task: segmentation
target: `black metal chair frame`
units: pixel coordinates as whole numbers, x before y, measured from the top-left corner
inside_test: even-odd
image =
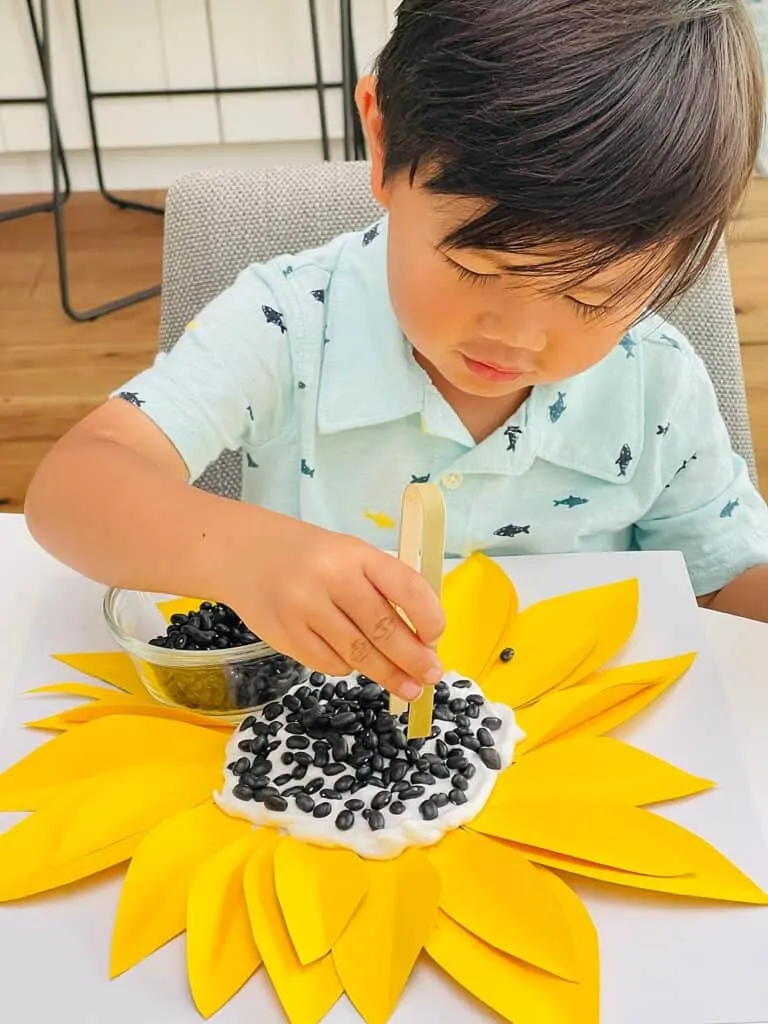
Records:
[[[352,15],[352,0],[339,0],[342,65],[342,80],[326,82],[323,77],[316,0],[308,0],[315,73],[315,82],[274,85],[222,87],[217,84],[211,87],[144,90],[101,91],[93,89],[86,34],[80,0],[73,1],[90,136],[99,191],[105,200],[123,210],[130,210],[161,216],[164,208],[121,197],[109,189],[106,183],[95,105],[101,100],[186,96],[219,96],[235,94],[314,91],[317,97],[323,160],[331,160],[331,149],[327,118],[326,90],[342,89],[344,129],[344,159],[365,159],[367,150],[354,99],[357,70]],[[0,98],[0,104],[28,105],[39,104],[46,106],[52,186],[50,199],[0,212],[0,223],[39,213],[53,213],[58,269],[60,302],[66,315],[78,322],[90,321],[158,295],[160,284],[109,301],[87,309],[76,309],[72,303],[64,216],[64,207],[71,194],[70,173],[58,123],[53,89],[48,0],[39,0],[40,14],[38,20],[33,0],[25,0],[43,83],[42,96]]]

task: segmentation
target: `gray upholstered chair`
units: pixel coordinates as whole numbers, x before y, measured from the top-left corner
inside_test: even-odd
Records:
[[[201,172],[183,177],[173,185],[167,198],[160,345],[166,351],[175,343],[187,323],[248,264],[321,245],[344,231],[356,230],[375,220],[382,213],[370,194],[367,163],[324,163],[310,166],[277,167],[244,171]],[[755,464],[727,259],[721,248],[704,278],[666,314],[690,338],[708,366],[735,449],[745,458],[754,477]],[[238,453],[226,453],[201,476],[199,486],[239,499],[241,484],[241,460]]]

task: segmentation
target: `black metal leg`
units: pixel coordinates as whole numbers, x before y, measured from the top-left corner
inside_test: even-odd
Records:
[[[61,142],[56,125],[55,104],[51,68],[51,57],[48,0],[40,0],[41,22],[41,67],[44,81],[49,132],[51,167],[54,199],[52,212],[54,220],[57,256],[59,271],[59,287],[61,303],[65,313],[73,320],[82,322],[96,319],[106,314],[130,306],[160,294],[160,285],[155,286],[86,310],[76,310],[71,303],[69,287],[68,264],[65,230],[63,220],[63,195],[60,185]]]
[[[358,71],[355,51],[351,0],[340,0],[340,15],[342,70],[342,87],[344,134],[344,160],[364,159],[366,155],[365,139],[355,102],[355,92],[358,76]]]
[[[51,199],[21,206],[10,210],[0,211],[0,222],[6,222],[39,213],[49,213],[53,211],[54,205],[57,201],[56,196],[52,195]],[[64,189],[58,201],[63,203],[69,199],[71,192],[69,170],[61,142],[61,138],[57,120],[55,117],[53,129],[56,135],[60,157],[60,163],[64,184]],[[40,67],[43,74],[43,52],[41,34],[33,4],[33,0],[26,0],[29,22]],[[29,103],[45,103],[45,97],[29,99]]]
[[[316,88],[321,134],[321,139],[323,158],[326,162],[331,160],[330,141],[327,120],[327,112],[325,96],[325,86],[322,68],[322,60],[319,36],[316,0],[308,0],[312,39],[314,65],[315,69]]]
[[[94,100],[94,93],[91,82],[89,61],[80,0],[73,0],[75,15],[79,50],[80,54],[92,148],[99,190],[105,199],[119,208],[158,214],[164,214],[164,208],[153,204],[147,204],[119,197],[107,189],[105,183]]]

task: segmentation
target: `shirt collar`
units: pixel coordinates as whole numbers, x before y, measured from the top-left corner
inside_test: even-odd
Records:
[[[392,308],[388,294],[387,259],[388,221],[386,217],[367,231],[350,235],[342,248],[328,289],[326,335],[319,389],[317,419],[319,432],[324,434],[375,425],[423,412],[428,378],[415,361]]]

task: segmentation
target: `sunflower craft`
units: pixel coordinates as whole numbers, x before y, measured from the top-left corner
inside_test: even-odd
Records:
[[[432,736],[408,742],[404,716],[389,715],[384,692],[360,676],[336,681],[318,675],[233,729],[203,716],[155,703],[146,695],[127,657],[117,653],[64,656],[62,662],[110,686],[66,683],[42,689],[91,701],[31,725],[60,733],[0,777],[0,810],[33,812],[0,837],[0,901],[22,900],[129,862],[114,926],[110,968],[116,977],[186,930],[188,977],[193,1000],[204,1018],[215,1014],[263,964],[291,1024],[317,1024],[345,992],[366,1024],[386,1024],[422,952],[465,989],[513,1024],[598,1024],[600,999],[598,939],[586,909],[561,876],[582,876],[622,887],[695,898],[766,905],[768,896],[705,841],[646,808],[704,792],[714,785],[605,734],[647,707],[688,670],[696,655],[605,669],[633,634],[639,590],[635,580],[556,597],[519,611],[515,588],[499,566],[476,554],[445,577],[444,601],[449,625],[439,653],[451,671],[436,692]]]

